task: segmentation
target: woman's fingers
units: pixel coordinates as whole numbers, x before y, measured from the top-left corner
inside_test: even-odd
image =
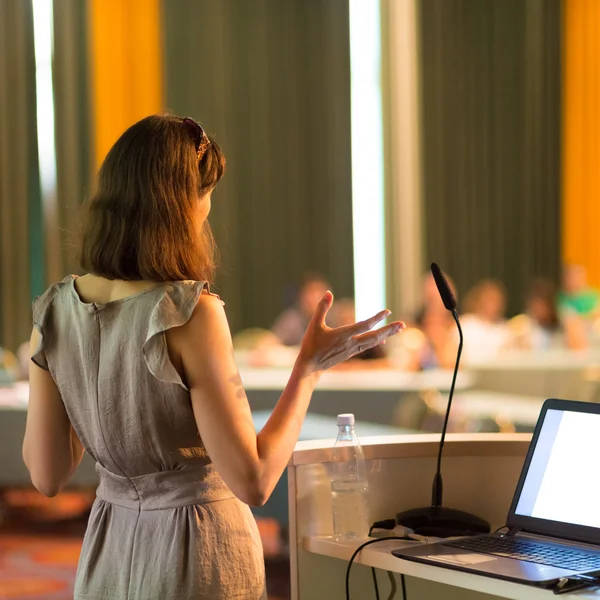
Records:
[[[400,332],[405,328],[405,323],[397,321],[373,331],[369,331],[360,335],[355,336],[354,341],[357,354],[358,353],[362,352],[379,344],[388,338]]]
[[[320,301],[314,314],[313,319],[320,325],[325,325],[325,318],[331,307],[333,302],[333,296],[332,292],[328,290],[324,295]]]
[[[352,325],[348,326],[348,332],[355,336],[369,331],[378,323],[385,318],[387,318],[392,312],[386,309],[381,311],[368,319],[358,322]]]
[[[304,337],[300,353],[303,360],[315,370],[323,371],[361,352],[379,344],[400,331],[405,327],[404,323],[397,321],[376,330],[371,330],[375,325],[391,314],[389,310],[383,310],[370,318],[355,324],[332,329],[326,325],[325,319],[333,303],[333,294],[328,290],[321,299],[316,309],[308,329]]]

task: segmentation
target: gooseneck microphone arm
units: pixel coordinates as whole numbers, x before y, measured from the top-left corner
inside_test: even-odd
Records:
[[[458,328],[459,336],[459,344],[450,391],[438,452],[436,473],[434,479],[432,493],[432,506],[437,507],[442,506],[443,488],[443,482],[441,472],[441,462],[447,427],[449,419],[455,387],[463,346],[463,334],[456,308],[452,308],[451,313]]]
[[[442,506],[443,486],[441,471],[441,463],[444,444],[463,346],[463,334],[456,309],[457,305],[454,295],[440,268],[436,263],[431,263],[431,271],[444,306],[452,315],[459,331],[459,344],[456,360],[439,447],[437,461],[437,467],[433,483],[431,505],[407,510],[397,513],[396,518],[398,523],[412,529],[420,535],[439,537],[445,538],[453,536],[474,535],[478,533],[489,533],[490,525],[484,520],[467,512]]]

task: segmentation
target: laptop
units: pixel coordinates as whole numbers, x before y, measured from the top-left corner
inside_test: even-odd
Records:
[[[600,404],[551,399],[543,405],[512,502],[505,527],[498,533],[442,541],[437,543],[397,549],[392,552],[396,557],[404,559],[531,585],[552,586],[560,579],[584,573],[600,571]]]

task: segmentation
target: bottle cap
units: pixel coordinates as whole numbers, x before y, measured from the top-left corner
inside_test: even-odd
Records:
[[[337,422],[338,426],[354,426],[355,422],[355,418],[354,414],[350,413],[347,413],[343,414],[339,414],[337,417]]]

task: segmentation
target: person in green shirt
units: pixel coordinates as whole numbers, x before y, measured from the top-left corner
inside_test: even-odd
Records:
[[[588,283],[586,268],[582,265],[568,265],[564,267],[563,278],[563,289],[559,296],[558,302],[560,314],[565,316],[574,314],[585,319],[593,319],[599,316],[600,308],[600,294],[597,290],[590,287]]]

